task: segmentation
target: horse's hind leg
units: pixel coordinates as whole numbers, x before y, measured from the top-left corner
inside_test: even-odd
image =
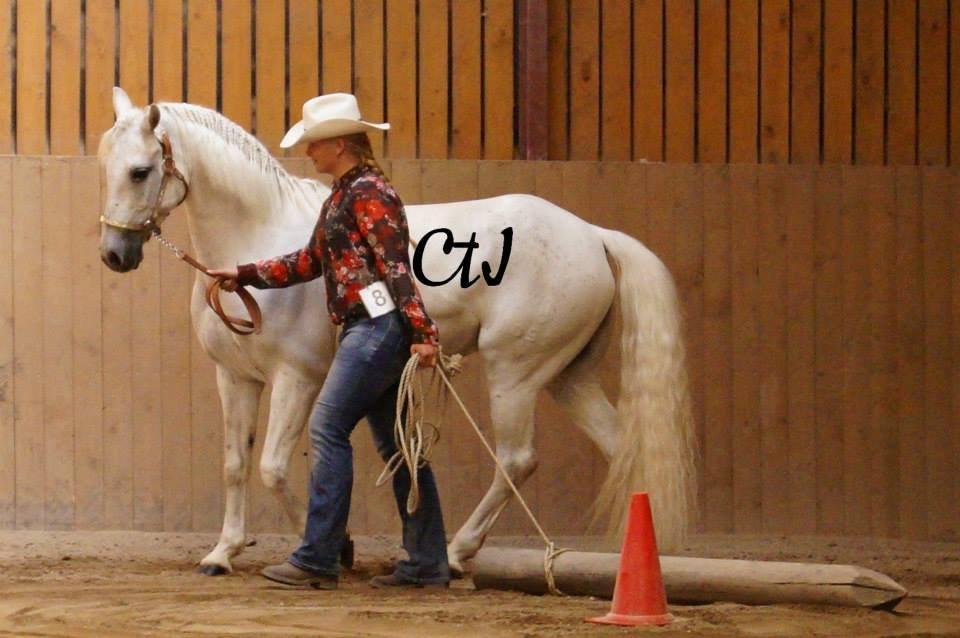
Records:
[[[614,323],[615,307],[611,307],[596,331],[581,351],[546,387],[556,402],[561,406],[571,419],[597,446],[608,461],[613,457],[620,434],[620,429],[617,412],[601,386],[598,373],[604,362],[603,358],[614,336]]]
[[[553,380],[547,387],[551,395],[569,416],[574,424],[587,434],[608,461],[613,457],[619,436],[619,425],[616,408],[611,404],[596,375],[598,360],[581,355]]]
[[[243,551],[245,544],[245,514],[246,490],[251,451],[254,442],[257,419],[257,407],[263,386],[260,382],[238,379],[222,367],[217,365],[217,380],[224,420],[224,479],[226,495],[226,505],[223,526],[218,544],[201,562],[199,571],[207,575],[221,575],[232,571],[231,559]]]
[[[518,488],[535,470],[537,462],[533,445],[536,396],[539,389],[525,382],[515,386],[513,381],[499,380],[490,376],[491,415],[496,439],[496,451],[499,462]],[[500,472],[495,470],[494,479],[488,491],[472,514],[456,534],[448,547],[448,558],[451,571],[455,573],[463,573],[463,561],[474,556],[512,495],[512,491]]]

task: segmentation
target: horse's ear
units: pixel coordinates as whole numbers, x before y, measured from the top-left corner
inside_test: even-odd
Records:
[[[148,108],[148,113],[143,123],[144,131],[147,133],[151,133],[154,131],[160,120],[161,114],[159,109],[156,104],[151,104]]]
[[[125,113],[131,109],[134,108],[132,102],[126,92],[121,87],[113,87],[113,105],[116,118],[118,119]]]

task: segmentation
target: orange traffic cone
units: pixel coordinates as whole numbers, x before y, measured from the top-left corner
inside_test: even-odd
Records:
[[[666,625],[674,619],[668,612],[648,495],[647,493],[636,493],[632,495],[611,610],[606,616],[586,619],[588,622],[631,626],[642,625]]]

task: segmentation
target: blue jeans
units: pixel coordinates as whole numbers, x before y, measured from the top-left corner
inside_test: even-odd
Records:
[[[339,553],[345,537],[353,479],[353,455],[349,438],[359,420],[366,415],[378,454],[386,461],[395,453],[394,426],[399,379],[410,354],[410,341],[397,311],[374,318],[363,318],[347,323],[339,338],[339,347],[310,417],[309,428],[315,461],[311,476],[308,515],[302,545],[287,559],[296,566],[315,573],[337,575]],[[393,489],[402,522],[404,548],[410,559],[398,561],[395,574],[400,579],[428,584],[449,582],[449,574],[444,527],[437,488],[431,468],[427,465],[419,470],[420,503],[413,515],[406,513],[406,500],[411,484],[409,470],[402,464],[393,478]]]

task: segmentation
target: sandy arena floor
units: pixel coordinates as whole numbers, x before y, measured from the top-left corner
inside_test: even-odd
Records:
[[[854,563],[886,573],[911,591],[894,613],[858,609],[783,605],[756,607],[726,603],[698,606],[670,606],[678,620],[668,628],[624,629],[584,624],[582,618],[607,612],[610,602],[587,598],[538,597],[506,592],[475,592],[469,581],[458,581],[448,593],[384,593],[367,587],[366,578],[382,571],[399,552],[395,538],[358,538],[358,570],[346,575],[339,592],[276,588],[256,573],[262,566],[281,560],[295,544],[294,536],[263,535],[236,561],[237,574],[213,579],[193,573],[193,565],[215,544],[215,535],[124,532],[4,532],[0,532],[0,636],[167,636],[171,635],[236,636],[417,636],[421,638],[491,636],[609,636],[644,633],[666,636],[960,636],[960,544],[813,538],[695,536],[684,554],[716,557]],[[563,545],[596,550],[590,539],[559,539]]]

